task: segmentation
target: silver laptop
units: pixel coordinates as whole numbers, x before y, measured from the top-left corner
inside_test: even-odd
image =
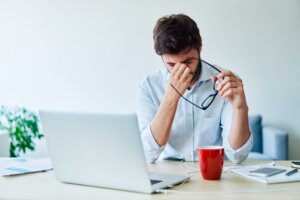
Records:
[[[152,193],[158,191],[159,189],[175,185],[185,181],[189,180],[189,176],[162,174],[149,174],[138,129],[137,120],[135,114],[104,114],[53,112],[41,111],[40,114],[42,125],[56,178],[62,182],[107,188],[146,193]]]

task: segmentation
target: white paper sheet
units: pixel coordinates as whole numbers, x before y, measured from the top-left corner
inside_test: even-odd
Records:
[[[52,166],[50,158],[14,158],[0,157],[0,176],[6,176],[22,174],[29,173],[44,171],[51,170]]]

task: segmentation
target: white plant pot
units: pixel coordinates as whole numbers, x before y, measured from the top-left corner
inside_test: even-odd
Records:
[[[10,145],[9,136],[9,132],[1,130],[0,133],[0,157],[9,157],[9,151]]]

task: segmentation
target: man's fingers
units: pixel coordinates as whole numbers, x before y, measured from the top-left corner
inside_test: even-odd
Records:
[[[226,76],[224,79],[219,82],[218,82],[216,86],[217,90],[222,90],[223,87],[229,82],[236,82],[236,79],[232,77]]]
[[[189,74],[188,78],[187,79],[188,85],[190,83],[193,78],[193,74]]]
[[[237,82],[228,82],[220,88],[218,88],[219,90],[220,95],[222,96],[225,92],[226,91],[229,89],[237,88],[239,85]]]
[[[186,67],[188,68],[185,68],[185,69],[181,75],[180,79],[182,80],[186,80],[189,76],[193,76],[192,75],[190,72],[190,68]]]
[[[176,63],[174,67],[171,72],[171,75],[174,76],[176,75],[178,70],[180,69],[178,68],[182,65],[180,63]]]
[[[214,83],[218,78],[216,76],[211,76],[211,79]]]
[[[216,76],[219,78],[223,78],[227,76],[234,76],[235,78],[235,76],[231,71],[225,70],[227,71],[223,71]]]
[[[234,90],[235,89],[227,89],[221,96],[225,98],[231,98],[233,94]]]
[[[181,64],[177,72],[178,73],[176,73],[178,78],[181,78],[184,72],[189,69],[185,64]]]

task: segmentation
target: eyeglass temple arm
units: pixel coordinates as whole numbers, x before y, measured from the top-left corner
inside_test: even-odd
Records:
[[[182,98],[191,104],[200,109],[205,110],[207,109],[207,107],[205,108],[206,107],[201,107],[191,101],[186,98],[181,94],[179,92],[173,85],[173,84],[170,83],[171,87],[178,93],[178,96],[179,94],[181,98]]]

